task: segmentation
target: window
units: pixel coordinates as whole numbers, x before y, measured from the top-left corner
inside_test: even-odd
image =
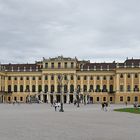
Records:
[[[111,98],[110,96],[110,102],[114,101],[113,100],[112,96]]]
[[[67,93],[67,85],[64,85],[64,93]]]
[[[20,85],[20,92],[23,92],[23,85]]]
[[[39,75],[39,80],[41,80],[42,79]]]
[[[24,91],[29,92],[30,90],[29,85],[26,85],[26,90]]]
[[[67,68],[67,62],[65,62],[65,68]]]
[[[23,80],[23,77],[20,77],[20,80]]]
[[[57,85],[57,92],[60,93],[61,93],[61,86],[59,85]]]
[[[110,93],[113,93],[113,85],[110,85]]]
[[[15,77],[14,80],[17,80],[17,77]]]
[[[136,95],[134,98],[135,103],[136,102],[138,101],[138,97]]]
[[[80,76],[79,75],[77,79],[80,80]]]
[[[23,101],[23,97],[20,97],[20,101]]]
[[[61,63],[59,61],[58,66],[58,68],[61,68]]]
[[[113,76],[110,76],[110,80],[113,80]]]
[[[65,75],[64,78],[64,80],[67,80],[67,75]]]
[[[123,92],[124,88],[124,86],[122,85],[120,85],[120,91]]]
[[[128,96],[127,99],[128,102],[130,102],[130,96]]]
[[[138,78],[138,74],[135,74],[135,78]]]
[[[74,85],[70,85],[70,93],[73,93],[74,91]]]
[[[120,101],[123,102],[123,96],[120,96]]]
[[[134,88],[134,92],[140,91],[139,90],[138,85],[135,85]]]
[[[100,80],[100,78],[101,77],[97,76],[97,80]]]
[[[54,66],[54,63],[51,63],[51,67],[53,70]]]
[[[84,76],[84,80],[87,80],[87,76]]]
[[[38,92],[41,92],[42,90],[42,86],[40,84],[38,87]]]
[[[46,74],[45,79],[46,80],[48,80],[48,76]]]
[[[127,85],[127,91],[130,92],[131,88],[131,86],[129,85]]]
[[[128,74],[127,77],[130,78],[130,74]]]
[[[99,97],[97,97],[97,102],[99,102]]]
[[[35,92],[36,90],[35,85],[32,85],[32,92]]]
[[[14,97],[14,101],[17,101],[17,97]]]
[[[26,77],[26,80],[29,80],[29,77]]]
[[[10,77],[9,75],[8,80],[11,80],[11,76]]]
[[[92,77],[91,75],[90,80],[93,80],[93,76]]]
[[[54,85],[51,85],[51,93],[55,92],[54,91]]]
[[[35,80],[35,77],[33,75],[32,80]]]
[[[45,63],[45,68],[48,68],[48,63]]]
[[[51,76],[51,80],[54,80],[54,76],[52,74]]]
[[[71,62],[71,68],[74,68],[74,64],[75,63]]]
[[[105,85],[103,85],[103,89],[102,92],[107,92],[107,86]]]
[[[87,90],[87,85],[85,85],[83,87],[85,93]]]
[[[74,78],[72,74],[71,76],[71,80],[74,80]]]
[[[48,91],[48,85],[45,85],[45,93],[49,92]]]
[[[103,101],[105,102],[106,101],[106,97],[103,97]]]
[[[8,85],[8,93],[11,93],[11,85]]]
[[[94,91],[93,90],[93,85],[90,85],[90,92]]]
[[[104,75],[103,80],[106,80],[106,76],[105,77]]]
[[[14,85],[14,92],[17,92],[17,85]]]
[[[10,102],[11,101],[11,97],[8,97],[8,101]]]
[[[120,78],[123,78],[123,74],[122,75],[121,73]]]
[[[100,85],[97,85],[96,88],[96,92],[100,92]]]

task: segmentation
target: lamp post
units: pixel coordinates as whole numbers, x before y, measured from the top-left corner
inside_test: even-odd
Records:
[[[77,107],[80,107],[79,102],[81,101],[79,99],[80,87],[77,87]]]
[[[63,106],[62,95],[63,97],[62,93],[63,95],[63,89],[62,91],[63,85],[63,75],[59,75],[58,78],[58,83],[60,87],[60,91],[61,95],[60,99],[61,105],[59,112],[64,112]]]

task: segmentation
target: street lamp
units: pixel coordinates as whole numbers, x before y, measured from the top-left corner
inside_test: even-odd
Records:
[[[80,91],[80,87],[78,85],[77,90],[77,95],[76,93],[77,99],[77,107],[80,107],[79,102],[80,102],[79,95]]]
[[[63,105],[62,97],[63,89],[62,91],[63,83],[63,75],[59,75],[58,78],[58,83],[60,87],[61,99],[60,97],[61,107],[59,111],[60,112],[64,112]]]

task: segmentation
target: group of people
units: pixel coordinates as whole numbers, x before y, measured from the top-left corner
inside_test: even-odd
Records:
[[[102,110],[107,111],[108,103],[109,102],[103,102],[102,105]]]
[[[55,108],[55,111],[57,111],[57,107],[58,109],[61,105],[60,102],[57,102],[55,101],[50,105]]]

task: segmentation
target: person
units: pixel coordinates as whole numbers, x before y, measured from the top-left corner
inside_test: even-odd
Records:
[[[107,111],[107,103],[104,103],[104,111]]]
[[[58,106],[56,102],[54,106],[55,107],[55,111],[57,111],[57,106]]]
[[[102,103],[102,110],[104,110],[104,103]]]
[[[125,103],[126,107],[127,105],[127,100]]]

